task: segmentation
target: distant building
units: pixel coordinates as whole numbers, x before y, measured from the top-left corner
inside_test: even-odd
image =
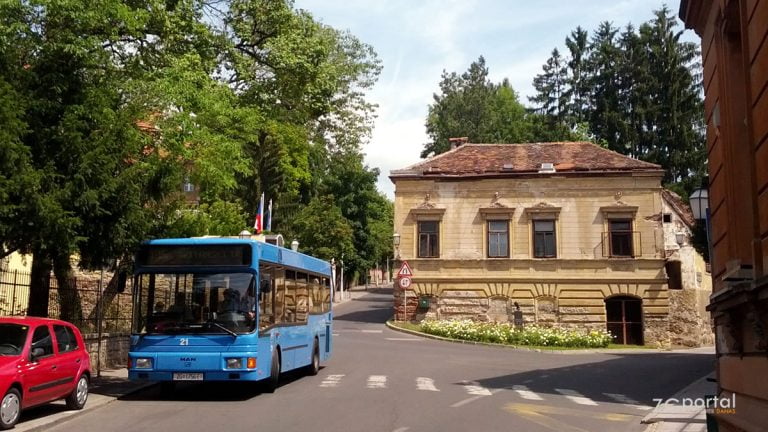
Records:
[[[720,431],[766,431],[768,412],[768,0],[681,0],[679,14],[688,28],[692,28],[702,39],[702,54],[709,178],[709,206],[711,210],[712,270],[714,288],[709,307],[715,324],[717,345],[717,378],[721,397],[736,400],[735,413],[715,413]]]
[[[619,343],[667,346],[674,342],[670,334],[670,293],[666,269],[669,260],[680,262],[679,285],[695,286],[696,270],[687,270],[689,245],[684,227],[670,228],[670,232],[682,231],[681,243],[666,245],[664,218],[667,214],[671,223],[681,217],[677,208],[665,203],[661,182],[664,172],[658,165],[636,160],[585,142],[522,144],[465,144],[409,167],[391,172],[390,178],[395,184],[394,230],[400,235],[399,259],[408,261],[414,273],[408,292],[408,319],[453,318],[513,322],[516,301],[520,306],[526,323],[611,330]],[[700,316],[695,327],[709,329],[701,317],[703,304],[695,301],[681,301],[697,311],[687,317]],[[405,316],[403,290],[396,290],[395,304],[398,317]],[[691,344],[706,342],[707,336],[690,336]],[[667,259],[668,251],[677,258]]]

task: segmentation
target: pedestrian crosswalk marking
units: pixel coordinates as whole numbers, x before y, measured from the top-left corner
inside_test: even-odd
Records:
[[[387,376],[376,375],[372,375],[368,377],[367,384],[367,388],[387,388]]]
[[[378,329],[370,329],[372,330],[366,329],[361,330],[362,333],[382,333],[383,331],[384,330]]]
[[[480,396],[490,396],[493,394],[489,390],[479,385],[479,383],[475,381],[465,381],[461,383],[465,388],[468,394]]]
[[[543,400],[543,398],[534,392],[527,387],[522,385],[515,385],[512,389],[519,394],[522,398],[530,400]]]
[[[434,380],[430,378],[422,377],[418,377],[416,380],[418,390],[431,391],[441,391],[435,387]]]
[[[502,389],[491,391],[476,381],[461,381],[460,383],[471,397],[451,405],[451,407],[458,407],[487,396],[491,396]],[[574,389],[562,389],[556,388],[554,390],[576,404],[594,406],[599,404]],[[605,396],[628,407],[640,410],[650,410],[651,408],[623,394],[609,393],[601,393]],[[544,401],[543,397],[524,385],[514,385],[505,389],[514,391],[521,398],[534,401]],[[416,377],[416,390],[422,391],[441,392],[437,387],[434,379],[427,377]],[[370,375],[367,379],[366,385],[367,389],[386,389],[388,379],[387,375]],[[344,374],[327,375],[318,386],[328,388],[338,387],[345,376]]]
[[[641,403],[622,394],[606,393],[602,393],[605,395],[623,404],[642,410],[649,410],[652,408],[641,404]]]
[[[597,406],[598,404],[592,400],[586,397],[580,393],[574,390],[568,389],[554,389],[559,393],[560,393],[570,400],[578,404],[585,405]]]
[[[323,380],[319,386],[322,387],[337,387],[342,378],[346,375],[342,374],[338,374],[336,375],[329,375]]]

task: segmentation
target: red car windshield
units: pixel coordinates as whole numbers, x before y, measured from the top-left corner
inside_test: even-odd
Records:
[[[29,327],[25,325],[6,323],[0,324],[0,355],[20,355],[23,349]]]

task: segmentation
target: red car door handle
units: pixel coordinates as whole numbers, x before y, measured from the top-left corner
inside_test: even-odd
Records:
[[[53,365],[51,369],[53,370],[57,369],[57,366],[55,365]]]
[[[76,363],[80,363],[81,361],[82,360],[78,358],[77,360],[76,358]]]

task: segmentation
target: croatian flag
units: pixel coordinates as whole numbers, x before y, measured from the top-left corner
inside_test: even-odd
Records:
[[[259,204],[257,214],[256,214],[253,228],[254,228],[256,234],[260,234],[263,229],[263,222],[264,200],[264,193],[262,193]]]
[[[270,199],[268,205],[267,218],[266,231],[271,232],[272,228],[272,199]]]

